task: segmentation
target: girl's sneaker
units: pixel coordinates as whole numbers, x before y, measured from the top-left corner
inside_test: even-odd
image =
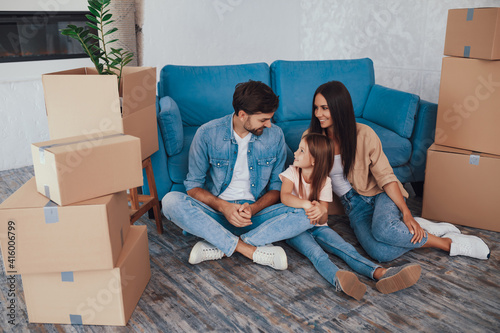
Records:
[[[381,293],[386,294],[392,293],[409,287],[413,285],[417,282],[419,278],[421,273],[421,269],[420,265],[416,264],[407,264],[402,266],[388,268],[386,272],[382,278],[376,283],[376,287]]]
[[[449,233],[444,235],[443,234],[443,238],[450,238],[452,241],[450,249],[450,256],[454,256],[461,255],[484,260],[489,259],[490,255],[490,251],[488,247],[484,241],[478,237],[470,235],[466,235],[453,233]]]
[[[359,281],[359,280],[355,274],[351,272],[343,270],[338,270],[335,277],[336,287],[336,291],[342,291],[346,294],[354,298],[359,301],[361,300],[367,289],[366,285]]]

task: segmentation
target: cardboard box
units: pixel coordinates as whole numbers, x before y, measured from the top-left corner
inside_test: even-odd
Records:
[[[500,132],[498,128],[500,121],[500,61],[492,61],[451,57],[445,57],[443,60],[436,127],[435,143],[442,145],[500,155]]]
[[[448,14],[444,51],[444,55],[472,58],[487,59],[491,60],[500,59],[500,8],[466,8],[462,9],[449,9]]]
[[[130,318],[151,276],[146,226],[131,226],[130,231],[115,269],[107,270],[31,274],[21,275],[29,320],[33,323],[50,323],[96,325],[118,325],[125,326]]]
[[[119,92],[117,76],[111,75],[99,75],[94,68],[81,68],[42,75],[46,108],[51,139],[56,139],[81,135],[86,135],[106,131],[114,131],[139,137],[141,142],[142,161],[158,150],[157,124],[156,117],[156,68],[146,67],[131,67],[127,66],[123,69],[122,82]],[[119,96],[123,96],[121,104]]]
[[[500,156],[487,154],[480,154],[470,151],[440,146],[434,144],[428,149],[423,201],[422,216],[425,218],[500,232],[500,206],[498,202],[500,195]]]
[[[66,205],[85,200],[137,187],[143,184],[141,155],[139,138],[114,132],[102,132],[91,137],[87,136],[72,137],[32,144],[32,154],[38,191],[60,205]]]
[[[130,222],[127,195],[126,191],[77,203],[70,206],[57,206],[47,198],[37,192],[35,180],[33,177],[0,205],[0,240],[4,265],[7,275],[44,272],[73,271],[96,269],[110,269],[115,267],[130,227]]]

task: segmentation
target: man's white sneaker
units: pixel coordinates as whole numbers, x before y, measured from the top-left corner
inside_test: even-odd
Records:
[[[214,260],[221,259],[224,255],[224,253],[216,247],[204,241],[198,241],[192,249],[189,258],[189,264],[197,264],[204,261],[209,260]]]
[[[450,256],[455,256],[459,255],[472,257],[473,258],[487,260],[490,256],[490,251],[488,247],[483,240],[478,237],[470,235],[466,235],[453,233],[450,233],[443,235],[443,238],[450,238],[452,241],[450,249]]]
[[[452,224],[444,222],[432,222],[421,217],[414,217],[414,218],[422,228],[423,229],[428,233],[435,236],[440,237],[448,233],[456,233],[460,234],[461,233],[459,229]]]
[[[266,265],[278,270],[287,270],[287,257],[285,251],[281,247],[277,246],[270,246],[266,245],[266,246],[257,247],[257,248],[253,255],[253,261],[258,264]]]

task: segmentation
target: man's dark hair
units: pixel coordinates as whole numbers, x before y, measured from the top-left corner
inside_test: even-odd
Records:
[[[279,99],[269,86],[259,81],[248,80],[248,82],[238,83],[235,88],[235,91],[233,95],[233,106],[236,116],[240,110],[245,111],[249,116],[258,113],[271,113],[275,112],[279,105]]]

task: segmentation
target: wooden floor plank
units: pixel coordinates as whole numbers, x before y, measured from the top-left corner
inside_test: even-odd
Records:
[[[422,267],[422,277],[414,287],[389,295],[380,294],[375,288],[375,282],[360,275],[360,280],[367,285],[367,292],[360,302],[338,292],[316,272],[312,264],[284,242],[277,242],[288,254],[289,270],[279,271],[254,264],[238,253],[229,258],[192,265],[187,262],[191,248],[197,241],[196,237],[183,235],[182,231],[163,217],[165,233],[158,236],[154,221],[144,216],[135,224],[147,224],[151,261],[152,277],[127,326],[123,327],[32,324],[28,322],[21,280],[16,279],[16,326],[11,328],[6,319],[7,278],[3,269],[0,273],[0,331],[31,332],[241,332],[329,332],[366,330],[372,332],[498,332],[500,325],[500,274],[499,249],[500,233],[459,226],[463,233],[476,235],[484,239],[491,249],[491,258],[485,261],[462,257],[451,257],[441,250],[421,249],[410,252],[388,264],[383,267],[402,265],[409,262],[418,262]],[[33,176],[33,167],[0,172],[0,203]],[[366,256],[350,228],[347,217],[331,216],[328,224]],[[418,216],[421,211],[422,199],[413,196],[407,201],[412,213]],[[334,263],[342,269],[351,270],[341,259],[331,256]]]

